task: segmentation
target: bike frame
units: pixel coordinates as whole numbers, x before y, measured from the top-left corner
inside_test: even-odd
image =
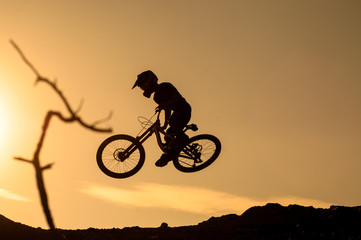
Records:
[[[163,134],[163,135],[171,138],[172,137],[163,130],[160,125],[159,114],[158,115],[157,120],[142,134],[141,135],[136,137],[136,138],[140,144],[142,144],[151,136],[155,133],[157,141],[158,144],[162,151],[164,152],[166,148],[166,146],[161,139],[161,134]]]
[[[156,135],[157,142],[161,150],[164,152],[166,151],[166,144],[162,142],[161,138],[161,134],[170,138],[174,137],[168,134],[161,128],[159,119],[160,111],[158,111],[157,114],[157,120],[142,134],[136,137],[137,143],[133,143],[122,153],[123,155],[118,157],[123,160],[124,160],[128,158],[137,148],[138,143],[139,144],[143,144],[150,136],[152,136],[154,132]]]

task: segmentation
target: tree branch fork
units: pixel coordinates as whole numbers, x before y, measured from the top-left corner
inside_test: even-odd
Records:
[[[45,188],[45,184],[43,178],[43,171],[50,169],[55,163],[51,163],[41,166],[40,161],[40,154],[45,138],[47,130],[50,124],[51,118],[56,117],[66,123],[77,122],[82,126],[92,131],[99,132],[112,132],[112,128],[99,127],[99,125],[107,121],[109,121],[112,116],[112,112],[109,113],[108,117],[100,120],[95,121],[90,124],[86,122],[80,117],[79,113],[82,107],[83,101],[82,100],[77,110],[74,110],[62,92],[58,87],[56,83],[56,80],[52,81],[47,78],[43,77],[39,72],[27,58],[18,46],[12,39],[10,42],[20,55],[24,62],[26,63],[36,76],[35,85],[39,83],[44,83],[51,87],[56,93],[60,98],[64,104],[68,112],[68,116],[63,115],[61,112],[49,110],[46,115],[43,123],[41,135],[35,151],[32,160],[27,159],[22,157],[14,157],[14,159],[20,161],[32,164],[35,168],[37,184],[41,201],[46,218],[50,229],[55,231],[55,225],[53,221],[48,203],[48,200]]]

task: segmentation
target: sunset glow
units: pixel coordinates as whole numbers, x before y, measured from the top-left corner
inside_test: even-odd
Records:
[[[361,1],[263,0],[256,1],[236,0],[195,0],[173,1],[166,0],[72,1],[47,1],[2,0],[0,6],[0,204],[0,214],[27,225],[48,228],[41,207],[33,165],[13,158],[18,156],[24,159],[32,159],[39,142],[45,117],[48,111],[56,111],[68,118],[68,110],[54,90],[43,82],[36,83],[36,75],[10,43],[11,38],[41,75],[55,82],[78,116],[87,123],[113,128],[112,134],[91,131],[78,123],[64,123],[56,117],[51,119],[39,156],[41,166],[52,166],[43,172],[50,207],[57,228],[77,229],[140,226],[157,226],[166,221],[170,226],[196,224],[211,217],[229,213],[242,214],[246,208],[271,202],[327,207],[331,205],[353,206],[361,204],[360,182],[361,154],[361,47]],[[139,73],[150,69],[158,76],[159,82],[171,82],[192,107],[191,123],[198,124],[198,132],[187,132],[191,137],[201,134],[215,135],[222,143],[222,153],[212,165],[196,173],[182,173],[170,163],[161,169],[154,164],[162,154],[153,135],[143,145],[145,152],[145,162],[141,170],[132,177],[124,179],[110,178],[99,169],[96,160],[97,149],[106,138],[116,134],[125,134],[135,137],[142,128],[137,120],[139,116],[150,118],[157,106],[152,99],[145,98],[139,89],[131,89]],[[110,112],[114,113],[108,122],[97,121],[108,117]]]
[[[219,191],[210,190],[210,189],[185,186],[178,186],[162,184],[146,183],[138,183],[133,189],[123,189],[98,185],[94,185],[84,184],[84,186],[80,191],[91,196],[114,204],[132,208],[136,207],[147,208],[169,209],[205,215],[216,215],[222,213],[232,213],[246,210],[251,207],[256,205],[258,206],[265,205],[269,202],[276,202],[286,206],[290,204],[297,204],[305,206],[312,206],[320,208],[329,208],[332,204],[310,199],[303,199],[289,196],[276,198],[265,201],[259,201]]]
[[[11,133],[12,128],[13,130],[12,118],[10,110],[11,105],[6,97],[9,94],[4,91],[4,89],[0,89],[0,147],[0,155],[1,157],[1,152],[4,152]],[[1,71],[0,74],[0,81],[3,82],[5,81],[3,76],[1,76]]]

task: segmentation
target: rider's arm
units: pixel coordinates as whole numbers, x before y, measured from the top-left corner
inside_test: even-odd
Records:
[[[157,112],[161,112],[163,109],[165,114],[164,119],[165,117],[164,121],[164,125],[161,128],[165,130],[167,127],[169,123],[169,120],[171,115],[171,111],[168,107],[168,109],[163,108],[160,104],[156,109]]]
[[[165,113],[165,119],[164,124],[162,128],[165,129],[166,129],[169,123],[169,121],[171,114],[171,110],[169,109],[164,109]]]
[[[163,109],[171,108],[169,107],[171,106],[175,103],[181,100],[182,99],[181,95],[177,94],[170,94],[169,98],[161,104]]]

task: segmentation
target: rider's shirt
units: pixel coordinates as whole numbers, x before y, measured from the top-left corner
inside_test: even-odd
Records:
[[[160,83],[156,89],[154,95],[154,101],[162,108],[169,109],[177,112],[181,112],[189,108],[189,104],[186,101],[174,86],[170,83],[164,82],[165,83]],[[168,106],[168,103],[173,100],[171,99],[177,99],[175,102]]]

